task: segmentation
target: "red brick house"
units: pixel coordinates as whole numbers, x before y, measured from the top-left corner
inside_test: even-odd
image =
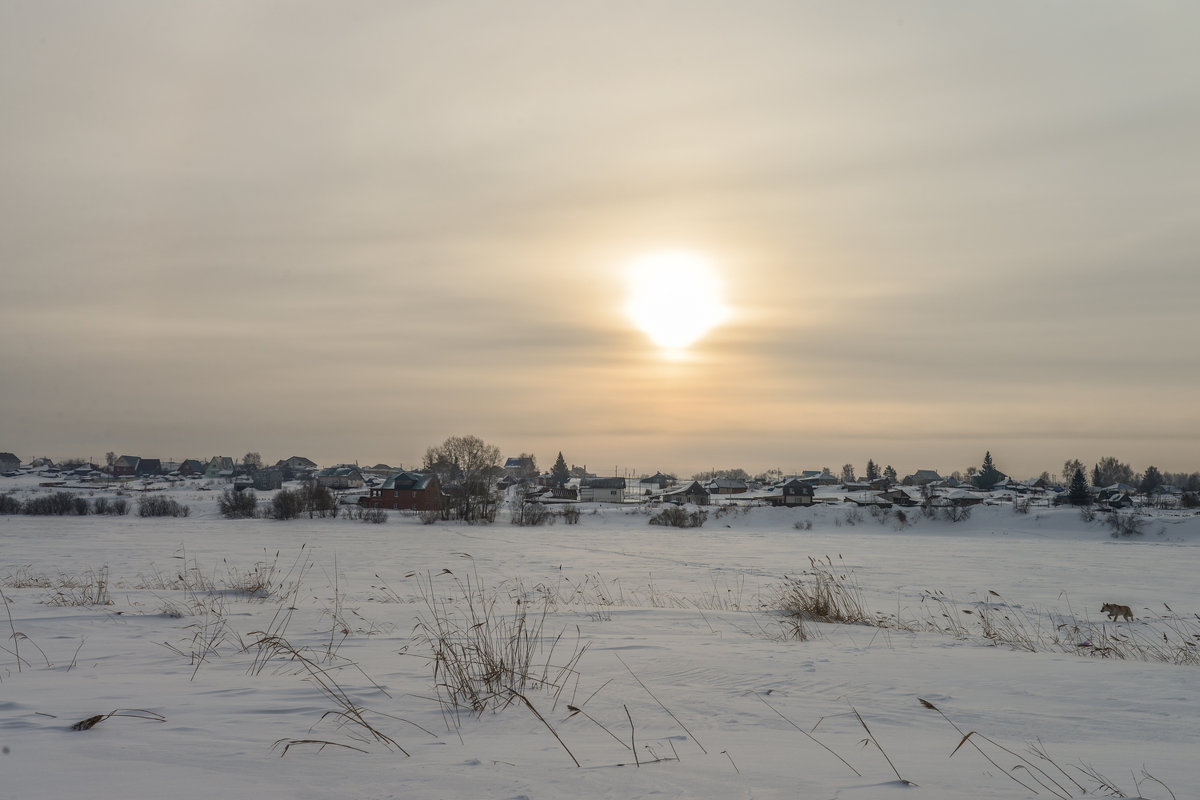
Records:
[[[441,510],[443,503],[440,483],[435,473],[424,474],[415,472],[405,471],[389,475],[379,488],[370,488],[369,495],[360,501],[366,508],[426,511]]]

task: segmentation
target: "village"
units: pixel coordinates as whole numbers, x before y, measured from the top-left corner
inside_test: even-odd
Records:
[[[932,469],[920,469],[901,478],[890,465],[881,470],[872,460],[861,477],[847,463],[837,475],[829,468],[806,470],[790,476],[774,470],[752,478],[742,470],[719,470],[686,478],[663,473],[601,477],[580,466],[567,467],[560,453],[552,470],[538,470],[536,457],[525,454],[467,468],[442,461],[411,470],[380,463],[368,467],[348,462],[324,467],[303,456],[292,456],[267,466],[255,451],[239,460],[228,456],[173,461],[109,453],[104,465],[72,459],[58,463],[46,457],[23,462],[10,452],[0,453],[0,494],[33,485],[27,480],[4,487],[3,479],[35,478],[40,489],[81,490],[111,489],[150,492],[177,485],[230,494],[274,492],[288,487],[311,486],[329,493],[332,505],[380,511],[438,512],[443,519],[472,518],[470,499],[481,497],[490,508],[511,504],[567,507],[581,504],[804,507],[820,504],[839,504],[876,509],[919,507],[963,510],[984,503],[1007,503],[1021,508],[1070,504],[1104,511],[1136,508],[1191,509],[1200,506],[1195,475],[1163,475],[1151,466],[1144,475],[1132,476],[1140,485],[1117,480],[1102,485],[1082,482],[1082,468],[1072,481],[1058,482],[1049,475],[1019,481],[995,469],[988,452],[982,469],[944,476]],[[1092,477],[1104,478],[1098,464]],[[1179,480],[1183,487],[1167,482],[1164,477]]]

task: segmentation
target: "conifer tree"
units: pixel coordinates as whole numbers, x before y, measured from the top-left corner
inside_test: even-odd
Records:
[[[1074,505],[1086,505],[1091,503],[1091,496],[1087,482],[1082,468],[1076,468],[1068,490],[1068,501]]]
[[[869,460],[866,466],[866,477],[867,481],[872,481],[878,479],[880,475],[879,469],[873,460]]]
[[[566,463],[561,450],[551,470],[551,478],[557,485],[562,486],[568,482],[571,476],[570,471]]]
[[[980,470],[973,479],[976,487],[983,490],[989,490],[998,483],[1005,478],[1005,475],[996,468],[989,450],[986,455]]]
[[[1148,467],[1144,475],[1140,484],[1139,489],[1142,493],[1149,495],[1157,488],[1162,485],[1164,481],[1160,471],[1153,465]]]

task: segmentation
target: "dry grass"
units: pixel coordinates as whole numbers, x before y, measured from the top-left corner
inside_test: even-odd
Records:
[[[965,732],[944,712],[929,700],[918,699],[922,706],[939,714],[961,737],[950,758],[966,745],[970,745],[991,767],[1033,795],[1039,795],[1044,792],[1060,800],[1097,795],[1120,798],[1129,797],[1116,782],[1108,778],[1092,765],[1085,763],[1064,766],[1052,756],[1040,740],[1027,745],[1025,755],[976,731]],[[1143,767],[1140,780],[1134,775],[1135,798],[1145,798],[1141,786],[1142,781],[1158,785],[1172,800],[1176,798],[1172,790]],[[1014,763],[1006,769],[1001,762]]]
[[[856,624],[878,624],[879,617],[868,612],[855,576],[840,563],[836,567],[829,556],[823,561],[809,557],[810,568],[798,577],[792,578],[785,577],[785,583],[774,606],[785,614],[796,627],[795,638],[808,638],[801,634],[805,622]]]
[[[412,638],[429,650],[438,700],[448,709],[465,708],[476,714],[504,708],[517,700],[528,705],[527,695],[534,690],[548,691],[556,703],[568,684],[577,680],[576,666],[587,648],[578,637],[563,661],[555,661],[555,653],[565,635],[548,636],[543,630],[550,604],[544,601],[539,609],[530,609],[530,604],[518,599],[511,608],[501,607],[499,595],[484,588],[477,575],[460,578],[446,569],[440,575],[449,575],[455,587],[455,596],[447,598],[440,594],[433,576],[426,576],[420,584],[426,611],[420,615]]]
[[[117,709],[105,714],[93,716],[71,725],[71,730],[84,731],[89,730],[106,720],[115,717],[128,717],[156,722],[165,722],[166,718],[162,715],[157,713],[140,709]]]
[[[282,636],[275,633],[259,631],[250,635],[259,637],[245,648],[256,650],[253,662],[248,671],[255,676],[272,664],[298,668],[301,674],[338,707],[322,715],[322,721],[332,721],[337,729],[347,734],[358,745],[348,745],[330,741],[311,739],[280,739],[272,747],[284,746],[280,755],[285,755],[292,746],[304,744],[318,745],[320,750],[327,746],[347,747],[365,752],[365,747],[381,745],[386,749],[410,756],[409,752],[392,737],[379,729],[373,720],[387,715],[377,714],[355,702],[348,691],[338,681],[335,676],[341,669],[352,669],[367,677],[355,663],[347,661],[335,666],[321,665],[304,649],[297,648]],[[374,690],[386,694],[378,684],[367,678]]]
[[[51,590],[42,602],[54,606],[103,606],[112,604],[109,581],[109,570],[107,566],[96,569],[88,569],[78,574],[59,572],[56,576],[35,572],[30,565],[25,565],[5,576],[0,584],[6,588],[34,588]]]

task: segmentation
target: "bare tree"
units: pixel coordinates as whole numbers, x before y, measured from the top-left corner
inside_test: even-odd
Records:
[[[851,483],[855,482],[855,474],[853,465],[848,463],[848,464],[843,465],[841,473],[841,479],[843,483]]]
[[[450,436],[440,446],[427,448],[422,469],[436,473],[449,499],[447,510],[455,510],[460,518],[470,522],[494,520],[499,498],[494,488],[497,478],[503,471],[498,447],[487,444],[475,436]]]
[[[255,451],[247,453],[243,459],[243,463],[247,468],[257,470],[262,469],[263,465],[263,460],[261,454]]]

